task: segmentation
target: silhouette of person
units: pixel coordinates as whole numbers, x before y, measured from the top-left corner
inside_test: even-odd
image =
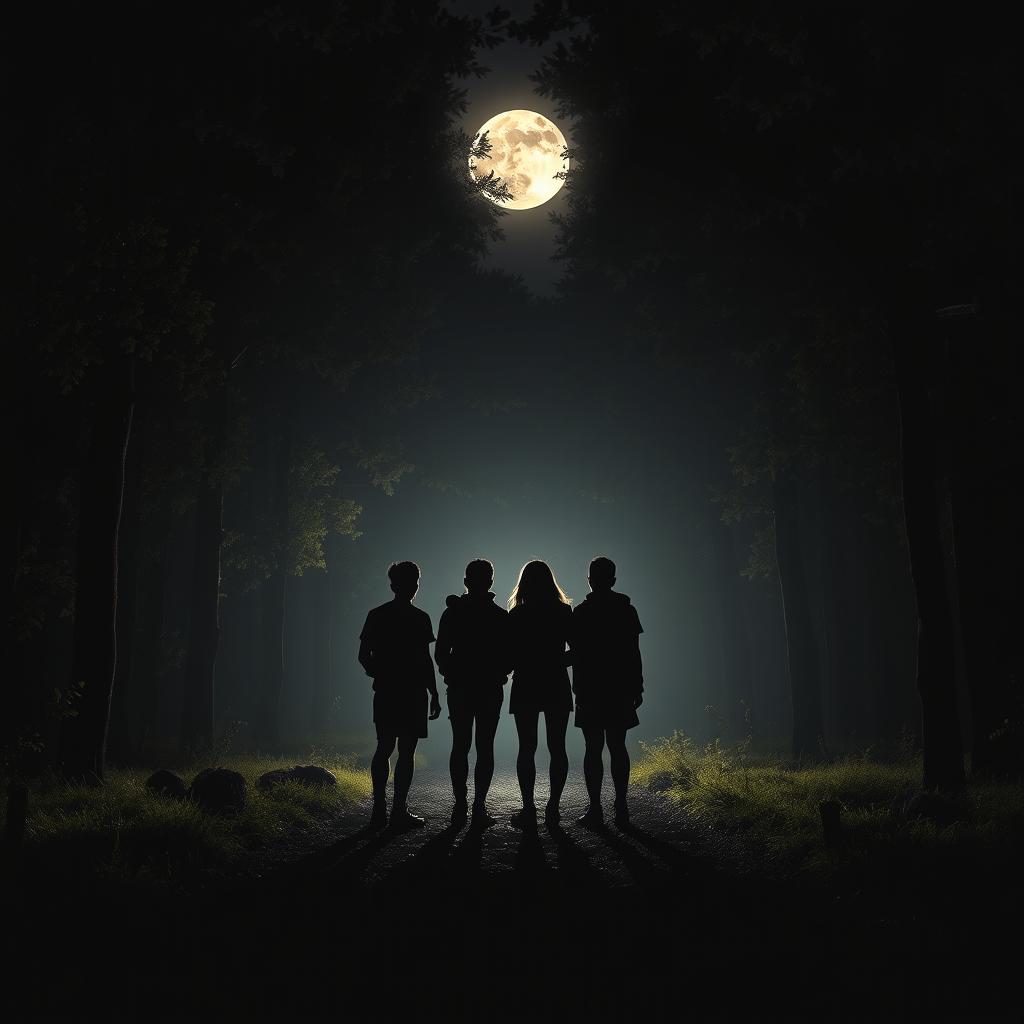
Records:
[[[449,597],[439,623],[435,659],[447,685],[447,701],[452,731],[450,770],[455,800],[452,821],[464,821],[468,815],[467,784],[469,769],[468,756],[475,729],[476,762],[474,772],[473,827],[484,828],[496,823],[486,810],[486,799],[494,771],[494,741],[504,697],[503,689],[510,671],[508,644],[508,612],[494,602],[495,595],[489,591],[494,579],[493,564],[483,559],[477,559],[467,564],[464,581],[467,594]]]
[[[510,712],[515,718],[519,742],[517,773],[523,801],[523,809],[512,816],[512,823],[518,828],[536,828],[534,786],[536,774],[535,757],[538,740],[539,715],[544,714],[549,759],[550,794],[544,817],[550,823],[560,820],[559,801],[569,772],[565,738],[572,702],[568,671],[569,658],[567,647],[572,614],[570,600],[561,589],[548,565],[538,559],[524,564],[509,600],[509,633],[511,661],[514,672],[510,700]]]
[[[630,765],[625,739],[627,730],[639,724],[636,708],[643,702],[643,683],[639,636],[643,631],[636,610],[628,597],[611,589],[616,581],[616,565],[607,557],[597,557],[591,563],[589,569],[590,594],[572,613],[571,652],[576,710],[575,725],[583,730],[585,741],[584,775],[589,798],[589,808],[578,822],[589,827],[599,826],[603,820],[601,793],[603,778],[603,746],[607,743],[615,792],[615,820],[621,827],[629,824],[627,799]]]
[[[437,719],[441,709],[429,646],[435,640],[429,615],[411,603],[419,587],[420,569],[413,561],[392,563],[387,571],[394,600],[369,611],[361,633],[358,660],[373,681],[373,718],[378,742],[371,763],[373,794],[372,825],[383,828],[387,824],[386,787],[390,770],[390,758],[397,744],[398,754],[394,780],[394,800],[390,823],[393,829],[421,827],[425,820],[409,812],[407,798],[413,775],[414,755],[418,739],[427,736],[428,698],[429,693],[429,719]]]

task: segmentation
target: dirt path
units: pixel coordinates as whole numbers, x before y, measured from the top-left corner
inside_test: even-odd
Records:
[[[107,1019],[156,1020],[550,1021],[813,1020],[1015,1019],[997,982],[1012,980],[1010,959],[977,958],[977,930],[941,905],[923,917],[913,908],[892,906],[891,893],[850,895],[819,886],[781,883],[719,867],[712,841],[673,802],[639,790],[632,797],[634,829],[587,831],[574,823],[586,804],[578,779],[563,798],[564,826],[523,834],[508,823],[520,800],[514,776],[497,776],[489,804],[499,823],[481,834],[448,826],[452,799],[445,774],[418,772],[410,805],[427,818],[426,828],[399,834],[367,830],[368,807],[358,807],[341,824],[341,837],[300,861],[272,870],[264,877],[187,896],[119,889],[55,898],[55,908],[6,926],[10,974],[30,1009],[19,1020],[46,1014],[77,1021],[100,1011]]]
[[[608,828],[594,833],[575,824],[588,805],[582,781],[571,780],[561,800],[562,827],[550,830],[539,817],[536,837],[526,836],[510,824],[511,815],[521,807],[521,795],[514,774],[496,774],[488,798],[488,808],[498,823],[478,834],[465,825],[453,830],[450,824],[452,796],[448,775],[435,770],[417,773],[409,808],[426,819],[426,827],[395,835],[370,833],[365,827],[370,804],[361,805],[345,822],[352,831],[339,842],[311,857],[308,865],[328,874],[342,872],[358,875],[364,885],[375,887],[415,869],[429,867],[435,880],[456,884],[465,873],[497,877],[529,867],[531,872],[575,873],[585,865],[593,885],[610,888],[649,885],[655,879],[683,866],[684,855],[699,845],[698,829],[677,806],[642,789],[631,793],[633,828],[626,834],[611,824],[610,790],[605,809],[609,819]],[[542,808],[548,793],[546,780],[538,782],[536,798]]]

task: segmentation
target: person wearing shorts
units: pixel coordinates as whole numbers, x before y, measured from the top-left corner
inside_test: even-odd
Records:
[[[413,776],[414,756],[418,740],[427,736],[427,721],[438,718],[441,708],[429,646],[435,640],[429,615],[412,604],[419,587],[420,571],[415,562],[405,561],[392,564],[387,571],[394,600],[369,611],[361,634],[358,660],[373,681],[373,718],[378,743],[370,765],[373,793],[372,826],[383,827],[389,823],[386,802],[386,787],[390,771],[390,758],[397,744],[398,756],[394,778],[394,794],[390,825],[392,829],[420,827],[425,821],[408,810],[407,799]]]
[[[612,589],[616,581],[616,565],[605,556],[592,560],[589,570],[590,594],[573,610],[570,642],[576,712],[574,724],[583,731],[585,742],[584,774],[590,806],[578,823],[588,827],[599,827],[603,820],[601,793],[603,778],[603,747],[608,745],[615,795],[615,821],[621,828],[629,825],[627,798],[630,763],[625,741],[626,732],[639,724],[637,709],[643,702],[643,680],[639,636],[643,632],[637,612],[627,596]]]
[[[496,822],[486,809],[486,799],[494,771],[494,741],[503,702],[503,689],[510,671],[508,647],[508,612],[494,602],[495,595],[490,590],[494,577],[493,564],[484,559],[477,559],[467,564],[464,580],[466,594],[449,596],[439,624],[435,660],[447,686],[447,701],[452,731],[450,770],[454,795],[453,822],[463,823],[468,815],[469,750],[475,739],[474,796],[471,827],[483,829]]]

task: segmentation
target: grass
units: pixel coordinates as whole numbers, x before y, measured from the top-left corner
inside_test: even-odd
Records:
[[[632,781],[664,792],[681,803],[692,816],[726,838],[722,845],[745,868],[773,873],[855,876],[878,872],[914,875],[923,868],[949,866],[954,862],[1010,865],[1024,844],[1024,788],[1020,784],[972,782],[955,793],[919,795],[922,764],[914,756],[884,763],[866,756],[847,757],[822,764],[794,768],[773,757],[751,757],[745,744],[728,750],[716,743],[700,748],[681,732],[644,747],[644,756],[633,765]],[[836,800],[842,808],[842,841],[831,850],[824,845],[819,804]]]
[[[70,868],[81,876],[123,881],[176,882],[205,873],[236,873],[248,863],[302,844],[303,838],[339,815],[371,791],[368,773],[339,758],[318,761],[337,775],[338,786],[319,790],[294,783],[279,784],[264,794],[254,784],[262,772],[298,763],[288,759],[238,756],[221,758],[220,765],[242,773],[248,784],[248,807],[231,818],[208,814],[193,803],[147,793],[145,786],[148,770],[115,769],[108,772],[106,784],[100,787],[70,785],[54,777],[37,780],[31,785],[24,843],[24,863],[65,876]],[[193,765],[180,772],[187,785],[203,765]]]

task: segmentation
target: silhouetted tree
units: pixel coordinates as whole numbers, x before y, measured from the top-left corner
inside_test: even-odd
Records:
[[[741,3],[582,12],[573,4],[545,4],[521,32],[532,36],[576,28],[539,70],[538,84],[576,120],[577,162],[568,182],[570,213],[561,225],[561,249],[576,278],[592,274],[618,288],[667,334],[684,320],[691,326],[682,343],[700,342],[703,323],[731,346],[736,335],[770,340],[791,357],[806,349],[809,319],[826,319],[888,344],[890,354],[861,380],[889,373],[901,413],[904,511],[921,623],[918,680],[924,714],[925,786],[955,785],[963,775],[950,654],[951,615],[945,583],[949,552],[939,543],[940,487],[932,420],[920,389],[935,358],[935,310],[1005,278],[1013,209],[1007,200],[1019,178],[1019,121],[1013,116],[1012,49],[985,24],[920,19],[912,4],[889,5],[884,23],[863,8],[783,8],[767,14],[757,4]],[[657,139],[651,158],[673,172],[664,189],[642,190],[629,205],[615,199],[634,177],[635,137]],[[683,126],[666,135],[665,124]]]

